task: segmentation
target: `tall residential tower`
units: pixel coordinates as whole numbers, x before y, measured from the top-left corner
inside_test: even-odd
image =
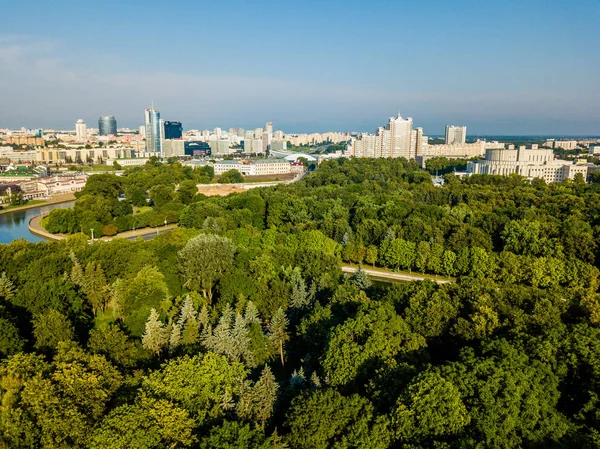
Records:
[[[76,138],[78,142],[83,142],[87,141],[87,126],[84,120],[83,119],[79,119],[76,123]]]

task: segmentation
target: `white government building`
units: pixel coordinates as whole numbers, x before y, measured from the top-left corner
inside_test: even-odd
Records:
[[[577,173],[581,173],[585,181],[587,175],[588,165],[578,165],[566,160],[555,159],[552,149],[538,149],[537,145],[533,145],[531,149],[522,146],[517,149],[487,149],[484,159],[467,163],[467,172],[471,174],[509,175],[515,173],[529,179],[540,178],[549,183],[562,181],[566,179],[573,179]]]
[[[293,169],[292,163],[286,160],[278,159],[266,159],[262,160],[255,160],[244,163],[240,161],[226,160],[215,162],[213,166],[215,175],[221,175],[225,172],[234,169],[241,173],[242,175],[247,176],[286,174],[292,173]]]

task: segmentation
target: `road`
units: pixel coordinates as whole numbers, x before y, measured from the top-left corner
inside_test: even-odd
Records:
[[[449,279],[443,279],[420,275],[405,273],[396,273],[375,269],[371,269],[363,267],[364,271],[371,277],[374,277],[380,279],[386,279],[398,281],[414,281],[431,280],[439,284],[445,284],[453,281]],[[342,272],[349,273],[354,273],[358,268],[354,266],[346,265],[342,265]]]

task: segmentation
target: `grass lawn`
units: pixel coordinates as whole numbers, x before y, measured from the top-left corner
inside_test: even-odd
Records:
[[[82,166],[78,167],[78,170],[85,171],[94,171],[98,172],[115,171],[115,170],[114,166],[99,165],[95,165],[92,167],[86,166]]]
[[[149,206],[143,206],[139,207],[135,206],[134,209],[135,214],[143,213],[148,212],[153,210],[153,208]]]
[[[31,206],[41,204],[43,204],[47,202],[47,200],[31,200],[26,203],[21,205],[14,205],[8,206],[3,208],[3,210],[8,210],[20,208],[26,206]]]

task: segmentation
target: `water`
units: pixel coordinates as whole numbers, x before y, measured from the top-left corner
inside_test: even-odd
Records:
[[[31,209],[9,212],[0,215],[0,243],[5,244],[17,239],[24,239],[28,241],[35,242],[44,241],[45,239],[31,233],[28,228],[28,224],[31,218],[42,213],[46,214],[53,209],[73,207],[74,201],[64,203],[48,205],[42,205]]]

